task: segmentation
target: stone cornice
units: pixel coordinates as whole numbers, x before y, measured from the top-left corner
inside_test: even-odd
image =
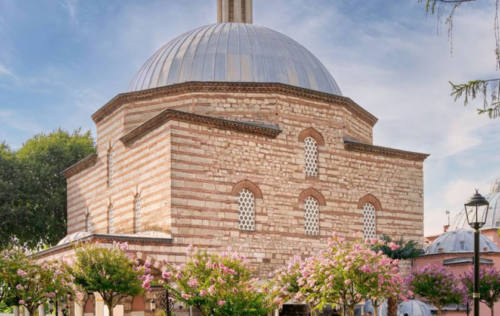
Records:
[[[91,166],[93,166],[97,161],[98,154],[92,154],[72,166],[61,172],[62,175],[67,179],[77,174]]]
[[[84,243],[89,242],[102,243],[125,242],[130,244],[153,245],[160,245],[171,244],[174,240],[171,238],[145,237],[138,236],[122,235],[93,234],[78,240],[72,243],[68,243],[60,245],[55,246],[45,250],[33,254],[33,257],[37,259],[41,258],[58,253],[63,252],[69,249],[73,248],[75,243]]]
[[[462,257],[470,257],[474,255],[474,253],[472,252],[447,252],[449,253],[442,252],[444,253],[428,254],[423,254],[417,258],[415,259],[417,260],[422,259],[435,258],[444,257],[448,257],[452,256],[457,258]],[[487,252],[480,252],[481,257],[482,256],[491,257],[498,257],[500,256],[500,252],[489,251]]]
[[[126,103],[146,101],[169,96],[191,93],[257,93],[280,94],[294,97],[298,97],[321,102],[332,103],[334,102],[342,106],[360,118],[372,127],[377,123],[378,119],[374,116],[349,98],[316,91],[293,86],[279,83],[245,83],[237,82],[233,83],[229,82],[189,82],[140,91],[119,94],[91,116],[96,124]]]
[[[250,134],[258,135],[266,137],[275,138],[283,131],[276,126],[230,120],[208,116],[200,115],[171,109],[167,109],[144,123],[120,138],[121,141],[126,145],[138,139],[167,122],[172,120],[191,123],[218,128],[225,130],[230,130]]]
[[[360,142],[345,138],[344,141],[344,148],[349,151],[372,154],[382,156],[401,159],[406,160],[422,162],[426,160],[429,156],[429,154],[418,153],[414,152],[405,151],[391,148],[383,147]]]

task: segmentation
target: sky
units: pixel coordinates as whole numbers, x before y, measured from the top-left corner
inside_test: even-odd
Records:
[[[448,40],[447,27],[443,26],[439,35],[436,17],[425,15],[425,3],[414,0],[254,0],[254,23],[279,31],[293,38],[313,52],[333,75],[343,93],[380,119],[374,130],[374,142],[378,145],[432,154],[425,164],[425,235],[440,233],[447,222],[446,210],[451,211],[453,218],[476,188],[486,194],[492,181],[500,177],[500,121],[477,115],[481,102],[473,102],[467,107],[451,98],[449,82],[461,83],[472,79],[493,78],[500,76],[495,67],[494,14],[494,0],[481,1],[462,7],[457,13],[454,24],[453,43]],[[14,148],[19,148],[27,139],[40,132],[48,133],[60,127],[70,131],[80,128],[95,131],[91,115],[117,94],[126,92],[133,77],[147,59],[159,48],[180,34],[200,26],[216,22],[216,0],[22,0],[0,0],[0,142],[4,141]]]

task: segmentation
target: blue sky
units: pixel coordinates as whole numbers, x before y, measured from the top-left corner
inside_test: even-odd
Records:
[[[481,106],[480,101],[465,107],[451,99],[448,81],[461,82],[471,79],[500,76],[495,70],[493,26],[493,1],[489,0],[465,7],[457,14],[452,54],[444,26],[441,37],[437,36],[436,17],[426,17],[423,3],[417,0],[351,1],[313,0],[255,0],[255,22],[289,35],[312,51],[332,73],[344,93],[380,119],[375,129],[375,144],[433,154],[425,166],[425,216],[426,234],[439,233],[446,222],[445,209],[456,214],[465,199],[477,188],[486,193],[490,183],[500,176],[500,120],[493,121],[476,115],[476,108]],[[95,130],[90,115],[116,95],[126,91],[134,75],[145,61],[160,47],[178,35],[199,26],[216,22],[215,0],[50,0],[0,0],[0,139],[16,148],[36,133],[49,132],[59,127],[69,130],[79,128]]]

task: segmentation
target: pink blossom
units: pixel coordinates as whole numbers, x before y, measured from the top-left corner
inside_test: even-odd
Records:
[[[210,295],[214,295],[215,291],[215,286],[213,285],[208,288],[208,293],[209,291]]]
[[[19,303],[19,305],[24,305],[25,303],[25,301],[24,300],[20,300]]]
[[[19,283],[16,287],[17,290],[22,290],[25,288],[20,284]]]
[[[389,246],[391,249],[392,250],[394,251],[400,248],[400,247],[393,242],[391,242],[390,241]]]
[[[226,304],[226,301],[222,300],[221,299],[218,303],[218,305],[222,307],[223,306]]]
[[[185,294],[187,293],[183,293],[182,292],[181,297],[187,300],[191,298],[191,295]]]
[[[187,283],[191,288],[195,288],[199,286],[199,283],[195,278],[191,277]]]
[[[205,290],[201,290],[200,293],[201,298],[202,297],[206,295],[207,295],[207,291]]]
[[[351,281],[349,280],[345,280],[345,282],[343,282],[347,285],[350,285],[351,283]]]
[[[162,277],[167,280],[171,278],[173,274],[173,273],[168,271],[164,271],[162,274]]]

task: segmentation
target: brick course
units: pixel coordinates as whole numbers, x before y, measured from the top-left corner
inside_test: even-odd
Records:
[[[172,235],[173,244],[138,246],[141,252],[154,260],[185,261],[183,248],[192,243],[213,250],[242,247],[243,251],[259,268],[260,275],[266,275],[295,255],[310,255],[326,245],[326,239],[333,231],[347,236],[363,229],[361,204],[371,201],[377,208],[377,233],[423,241],[423,157],[372,147],[372,128],[376,119],[353,106],[346,106],[346,98],[319,98],[278,90],[270,92],[253,87],[250,93],[234,92],[234,86],[225,90],[219,87],[216,91],[178,91],[141,96],[144,92],[113,101],[94,115],[97,126],[98,156],[68,174],[68,234],[86,230],[86,213],[90,213],[95,233],[105,234],[108,229],[108,208],[112,203],[115,214],[115,229],[117,234],[132,234],[134,230],[134,197],[139,193],[141,197],[141,224],[143,231],[160,231]],[[279,126],[282,132],[271,137],[208,124],[171,117],[151,126],[124,143],[119,139],[168,108],[218,118]],[[238,191],[246,187],[255,194],[255,231],[239,231],[238,226]],[[311,195],[320,202],[320,236],[305,235],[303,200]],[[305,177],[304,172],[304,139],[310,136],[319,140],[319,177]],[[114,154],[114,182],[111,187],[107,182],[107,156],[110,148]],[[369,150],[359,146],[354,151],[346,147],[345,138],[368,144]]]

